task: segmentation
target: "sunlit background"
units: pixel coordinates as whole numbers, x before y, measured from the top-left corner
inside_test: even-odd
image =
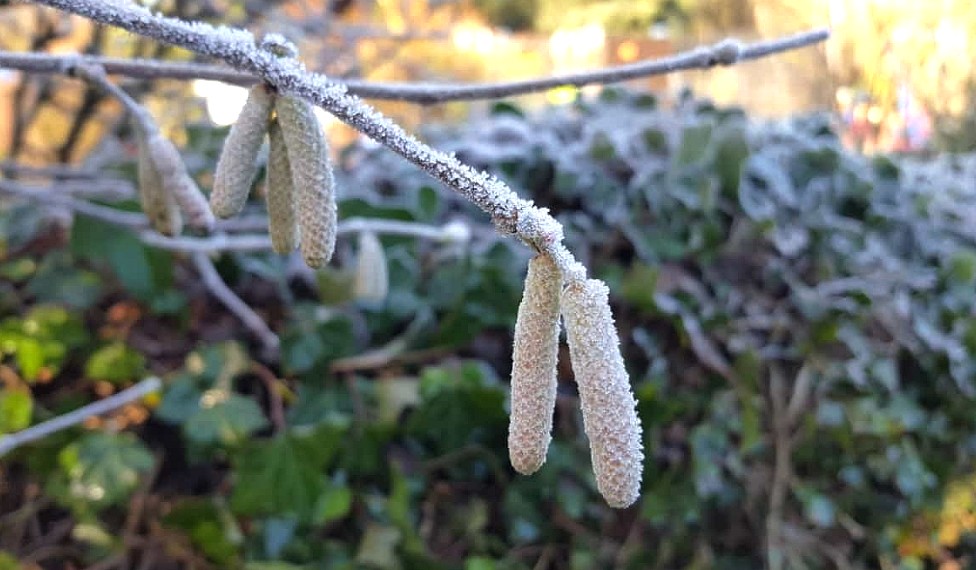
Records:
[[[753,41],[817,26],[830,26],[833,39],[823,46],[728,68],[678,74],[632,82],[637,86],[671,94],[687,86],[722,103],[740,104],[755,115],[773,117],[814,110],[832,111],[848,145],[866,152],[920,150],[932,147],[967,148],[973,144],[967,121],[971,121],[976,12],[967,0],[924,2],[908,0],[648,0],[468,0],[462,1],[394,0],[326,2],[321,0],[245,3],[220,0],[210,3],[202,15],[242,24],[258,33],[277,30],[298,41],[308,67],[333,75],[384,81],[494,81],[564,73],[662,56],[729,36]],[[82,158],[99,140],[106,117],[121,112],[110,100],[91,101],[70,79],[50,78],[50,89],[15,91],[17,74],[0,76],[0,153],[33,163]],[[38,46],[53,53],[83,52],[98,44],[100,52],[122,56],[158,56],[181,59],[189,54],[26,4],[5,9],[0,16],[1,48],[22,51]],[[145,86],[149,105],[177,140],[185,123],[203,120],[226,126],[233,120],[245,97],[240,89],[212,82],[160,82]],[[413,105],[380,102],[378,106],[414,131],[432,119],[460,120],[484,111],[486,104],[457,103],[422,110]],[[558,89],[521,100],[528,106],[571,101],[578,94],[576,89]],[[13,106],[36,99],[41,103],[31,117],[12,117]],[[331,126],[340,143],[356,135],[339,125]],[[62,125],[74,114],[82,122],[66,132]],[[169,10],[169,0],[163,0],[152,7]]]

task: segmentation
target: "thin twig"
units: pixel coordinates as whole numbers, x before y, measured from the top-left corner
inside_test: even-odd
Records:
[[[267,357],[272,357],[277,354],[280,346],[280,339],[267,325],[262,318],[249,307],[222,279],[210,258],[205,253],[196,253],[192,255],[193,262],[207,289],[257,337]]]
[[[144,133],[152,133],[158,130],[154,121],[148,111],[117,85],[108,80],[104,67],[86,63],[77,56],[68,56],[63,60],[64,70],[71,75],[82,79],[117,100],[133,118]]]
[[[140,240],[147,245],[171,251],[189,253],[246,252],[262,252],[271,250],[270,238],[265,234],[237,234],[216,233],[206,237],[178,236],[172,237],[162,235],[150,229],[148,219],[140,213],[128,212],[56,193],[61,184],[56,187],[35,188],[0,179],[0,194],[6,194],[49,205],[66,208],[88,217],[136,231]],[[471,237],[471,229],[463,222],[452,222],[442,226],[387,219],[350,218],[339,222],[337,230],[338,235],[356,234],[366,231],[382,235],[394,235],[414,237],[441,242],[465,242]],[[239,220],[234,219],[218,222],[217,231],[239,229],[266,229],[268,224],[266,216],[253,216]]]
[[[804,47],[824,41],[830,33],[825,29],[818,29],[776,39],[741,45],[733,40],[725,40],[668,57],[609,67],[590,71],[517,81],[475,85],[373,82],[349,79],[335,81],[344,85],[351,94],[370,99],[406,101],[425,105],[464,100],[493,99],[538,92],[558,87],[606,84],[694,69],[703,69],[755,59]],[[247,87],[259,81],[258,75],[236,71],[220,66],[192,63],[125,59],[97,56],[86,56],[83,61],[101,66],[110,73],[145,79],[210,79]],[[61,68],[58,60],[65,56],[0,52],[0,67],[36,72],[58,72]]]
[[[86,216],[114,225],[132,229],[148,228],[148,222],[142,214],[123,211],[103,206],[96,205],[84,200],[62,195],[45,189],[30,188],[7,180],[0,180],[0,193],[11,195],[41,203],[66,208]]]
[[[161,380],[156,377],[148,377],[135,385],[114,395],[92,403],[73,411],[16,433],[0,436],[0,457],[25,444],[39,440],[51,434],[71,427],[81,423],[88,418],[109,412],[141,398],[150,393],[158,390],[161,386]]]

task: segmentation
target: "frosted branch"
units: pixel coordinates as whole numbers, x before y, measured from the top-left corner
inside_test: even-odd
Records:
[[[230,27],[187,22],[154,14],[144,7],[131,4],[82,0],[39,0],[38,3],[61,9],[80,16],[222,60],[235,68],[253,73],[283,94],[301,98],[323,107],[339,119],[402,156],[445,184],[489,214],[500,233],[517,236],[531,247],[552,256],[565,279],[581,279],[587,272],[563,244],[562,227],[548,212],[519,197],[506,185],[494,177],[463,164],[454,157],[426,146],[387,118],[347,92],[345,87],[332,82],[323,75],[309,72],[295,59],[275,56],[271,51],[259,49],[252,34]]]
[[[729,39],[667,57],[576,73],[508,82],[488,83],[478,85],[374,82],[351,79],[336,82],[344,85],[350,94],[371,99],[404,101],[427,105],[452,101],[500,98],[542,91],[558,87],[608,84],[688,70],[703,69],[756,59],[812,45],[825,40],[830,32],[825,29],[817,29],[775,39],[745,44]],[[248,87],[258,81],[257,75],[220,66],[194,63],[126,59],[98,56],[85,56],[81,61],[102,67],[109,73],[144,79],[209,79]],[[0,67],[36,72],[58,72],[66,56],[0,52]]]
[[[160,378],[149,377],[131,387],[111,396],[84,406],[78,409],[21,431],[11,434],[0,436],[0,457],[23,445],[39,440],[49,435],[77,425],[91,417],[104,414],[126,405],[158,390],[161,386]]]

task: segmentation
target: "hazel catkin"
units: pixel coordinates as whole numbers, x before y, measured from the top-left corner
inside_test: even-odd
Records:
[[[538,470],[545,461],[550,439],[557,388],[557,370],[561,276],[560,270],[548,255],[541,254],[529,261],[522,300],[519,307],[514,334],[513,359],[511,378],[511,410],[508,440],[510,462],[517,472],[528,475]]]
[[[143,210],[153,228],[162,235],[173,236],[180,234],[182,230],[182,217],[174,197],[164,186],[163,179],[153,157],[149,142],[150,135],[137,128],[138,155],[137,170],[140,202]]]
[[[387,263],[382,244],[376,234],[368,231],[359,233],[359,254],[354,283],[354,292],[357,299],[370,302],[381,302],[386,298],[389,285]]]
[[[246,102],[237,120],[231,128],[216,166],[210,204],[213,213],[222,218],[231,217],[240,212],[246,201],[257,170],[257,157],[268,128],[274,97],[262,83],[251,88]]]
[[[270,143],[266,185],[266,198],[269,220],[269,232],[273,250],[280,254],[290,253],[298,246],[300,231],[297,218],[292,173],[285,140],[279,122],[275,118],[269,128],[269,139]]]
[[[288,96],[281,96],[276,99],[275,107],[286,144],[291,167],[294,189],[297,194],[298,217],[301,230],[300,247],[305,263],[312,268],[322,267],[331,259],[335,246],[337,227],[337,208],[335,194],[335,183],[328,152],[328,146],[323,132],[310,104],[303,100]]]
[[[161,182],[162,190],[171,196],[185,216],[188,225],[208,232],[213,229],[215,221],[214,216],[205,198],[194,181],[190,176],[176,147],[159,132],[146,136],[146,150],[150,160],[155,167]]]
[[[643,457],[640,422],[636,412],[636,404],[619,346],[619,341],[608,299],[609,291],[602,281],[594,279],[571,281],[563,291],[561,309],[566,329],[571,361],[578,386],[585,431],[590,442],[592,462],[598,489],[610,506],[621,509],[630,505],[639,497]]]

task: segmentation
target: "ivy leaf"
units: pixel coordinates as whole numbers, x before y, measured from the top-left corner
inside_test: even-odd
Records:
[[[260,408],[254,400],[238,394],[219,389],[213,389],[203,393],[198,400],[198,407],[184,425],[184,433],[191,440],[197,443],[208,444],[215,442],[230,445],[239,443],[255,432],[266,427],[268,422]]]
[[[351,509],[353,496],[351,489],[344,484],[329,483],[319,497],[313,509],[312,518],[312,523],[316,525],[323,525],[333,521],[341,519],[348,515]]]
[[[90,433],[63,449],[59,455],[58,460],[64,485],[63,493],[56,493],[76,505],[89,505],[100,508],[122,503],[137,486],[142,476],[153,467],[154,458],[145,445],[130,434]]]
[[[0,391],[0,434],[18,431],[30,426],[33,408],[33,401],[30,392],[26,390],[6,388]]]
[[[292,514],[302,517],[309,515],[326,488],[322,470],[331,453],[322,447],[338,447],[338,437],[331,446],[322,446],[320,440],[312,434],[304,436],[294,435],[279,435],[269,440],[254,442],[237,455],[237,480],[231,499],[231,507],[236,513],[248,515],[273,514],[277,515]]]
[[[124,342],[115,342],[101,348],[91,355],[85,365],[85,375],[91,379],[108,381],[114,384],[121,384],[141,376],[145,371],[145,359],[141,354],[130,348]]]

